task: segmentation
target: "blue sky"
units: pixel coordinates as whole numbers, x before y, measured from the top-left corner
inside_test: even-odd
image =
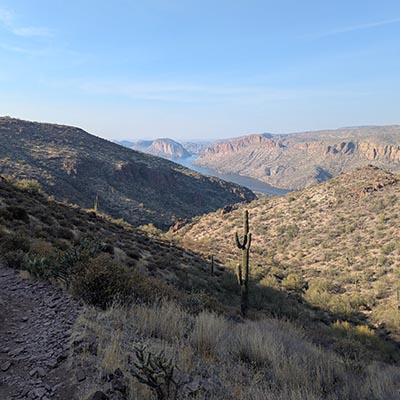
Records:
[[[181,140],[231,137],[255,132],[274,132],[278,133],[359,125],[400,123],[400,2],[359,0],[247,1],[204,0],[200,1],[54,0],[0,0],[0,114],[28,119],[77,125],[99,136],[115,139],[170,137]]]

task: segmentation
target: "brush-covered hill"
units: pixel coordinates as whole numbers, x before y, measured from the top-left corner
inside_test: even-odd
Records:
[[[198,165],[227,173],[234,173],[252,177],[263,181],[273,186],[285,189],[300,189],[314,183],[319,183],[344,172],[348,172],[356,168],[371,164],[393,172],[400,172],[400,126],[367,126],[320,131],[296,133],[285,135],[264,134],[247,136],[219,142],[210,145],[196,162]]]
[[[368,166],[339,176],[324,183],[281,197],[257,200],[245,205],[236,207],[230,212],[217,212],[198,218],[170,235],[182,245],[197,251],[216,255],[221,264],[234,269],[239,259],[233,235],[236,230],[241,231],[243,210],[248,209],[250,214],[250,224],[253,237],[251,251],[251,265],[252,277],[259,287],[270,287],[297,296],[302,302],[350,320],[365,320],[374,326],[396,335],[400,334],[399,288],[400,283],[400,177],[372,166]],[[280,305],[270,300],[272,310],[279,312]]]
[[[154,277],[168,284],[181,288],[199,289],[210,287],[207,275],[208,263],[199,256],[190,251],[186,251],[158,238],[150,233],[159,231],[150,226],[138,229],[124,221],[58,201],[42,193],[36,181],[22,179],[11,182],[0,176],[0,261],[4,261],[11,267],[18,269],[26,268],[39,275],[43,272],[46,279],[46,268],[51,268],[60,254],[66,251],[72,258],[79,257],[79,252],[90,250],[92,258],[98,255],[106,256],[145,276]]]
[[[398,398],[399,351],[395,343],[389,343],[366,326],[310,319],[294,322],[271,317],[267,294],[259,297],[257,311],[253,306],[251,319],[243,320],[238,315],[239,303],[238,288],[232,273],[218,265],[210,275],[208,262],[202,256],[159,237],[162,233],[154,229],[147,232],[120,221],[56,201],[41,194],[37,183],[25,180],[10,182],[0,179],[0,271],[2,278],[12,282],[12,287],[0,291],[0,310],[7,310],[7,318],[15,322],[0,330],[0,338],[6,338],[8,348],[0,354],[2,385],[0,391],[6,398],[24,398],[28,388],[28,397],[36,398],[59,391],[62,399],[87,399],[110,398],[152,400],[157,397],[168,399],[167,390],[176,398],[194,397],[200,400],[294,400],[303,399],[326,400],[348,399],[355,400],[385,400]],[[60,328],[59,320],[65,317],[65,309],[56,314],[65,294],[60,290],[54,295],[40,280],[47,280],[97,308],[84,306],[72,311],[73,303],[69,302],[68,317],[72,325],[67,329]],[[229,244],[223,244],[225,233],[212,222],[219,218],[211,215],[205,231],[214,242],[214,253],[220,246],[221,261]],[[46,363],[54,352],[55,340],[59,337],[68,344],[69,351],[50,364]],[[21,298],[34,298],[40,305],[40,321],[31,321],[36,314],[26,305],[17,306]],[[36,335],[38,342],[26,342],[11,335],[18,327]],[[62,370],[62,388],[50,386],[54,372]],[[299,316],[306,313],[306,305],[292,301],[293,308]],[[274,199],[285,209],[295,201]],[[252,227],[255,232],[255,203],[251,203]],[[3,263],[20,272],[14,275],[8,270],[3,270]],[[54,336],[44,334],[53,331],[55,325],[62,330]],[[240,219],[240,211],[234,211],[227,217]],[[386,181],[384,175],[380,181],[380,185],[391,185],[391,178]],[[255,246],[260,245],[260,234],[255,234]],[[3,301],[4,297],[12,300],[12,307]],[[288,302],[284,297],[275,296],[276,300]],[[72,392],[63,392],[67,385]],[[20,309],[31,312],[18,314]],[[41,377],[34,380],[29,374]],[[226,224],[225,217],[218,222]],[[21,367],[30,364],[29,370]]]
[[[85,208],[93,207],[97,195],[98,197],[99,209],[115,217],[124,219],[136,225],[152,223],[160,227],[166,227],[178,218],[186,218],[212,211],[225,205],[254,199],[255,195],[249,190],[238,185],[226,182],[216,178],[205,176],[163,159],[131,150],[92,135],[78,128],[67,126],[24,121],[3,116],[0,120],[0,174],[23,178],[34,178],[41,183],[45,192],[61,200],[65,200]]]

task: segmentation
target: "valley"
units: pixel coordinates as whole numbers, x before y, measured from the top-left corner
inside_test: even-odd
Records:
[[[176,398],[259,400],[338,399],[377,400],[396,399],[400,372],[400,318],[398,301],[400,257],[396,227],[399,223],[400,176],[369,164],[297,191],[277,190],[265,182],[235,174],[220,174],[197,165],[215,145],[208,146],[203,156],[197,154],[177,160],[183,165],[107,142],[77,128],[0,118],[0,140],[3,144],[0,161],[0,309],[12,304],[12,322],[7,332],[0,330],[0,338],[9,345],[0,355],[0,393],[13,398],[57,395],[79,400],[117,399],[132,400],[174,399],[164,389],[168,386]],[[249,211],[248,227],[252,236],[249,252],[248,298],[245,314],[238,279],[238,264],[243,256],[235,243],[234,233],[243,229],[243,212]],[[58,347],[41,327],[50,325],[54,308],[68,306],[70,328],[63,337],[55,323],[51,331],[61,339]],[[14,328],[21,322],[30,324],[32,336],[41,341],[41,353],[30,342],[21,347],[21,339]],[[19,296],[34,304],[33,308],[17,306]],[[26,369],[40,377],[28,381]],[[38,324],[30,322],[37,309]],[[157,376],[157,386],[148,383]],[[174,370],[174,381],[166,378]],[[251,137],[249,142],[265,140]],[[41,303],[41,295],[50,299]],[[56,317],[59,325],[66,321]],[[218,174],[218,178],[202,174]],[[7,338],[10,331],[16,338]]]

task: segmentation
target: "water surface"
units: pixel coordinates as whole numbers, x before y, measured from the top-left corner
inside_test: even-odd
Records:
[[[259,194],[271,196],[276,196],[283,195],[289,192],[289,190],[279,189],[259,180],[250,177],[244,176],[237,174],[229,174],[221,173],[217,171],[199,166],[193,164],[199,156],[197,155],[192,155],[191,157],[184,159],[174,161],[186,167],[203,174],[212,176],[217,177],[226,181],[236,183],[248,188],[254,192]]]

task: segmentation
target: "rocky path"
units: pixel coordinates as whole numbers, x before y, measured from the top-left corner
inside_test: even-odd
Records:
[[[0,266],[0,400],[19,399],[49,400],[53,399],[66,400],[76,400],[76,378],[68,367],[69,341],[72,331],[72,327],[79,312],[79,307],[76,302],[64,293],[60,289],[43,282],[22,279],[17,272]]]

